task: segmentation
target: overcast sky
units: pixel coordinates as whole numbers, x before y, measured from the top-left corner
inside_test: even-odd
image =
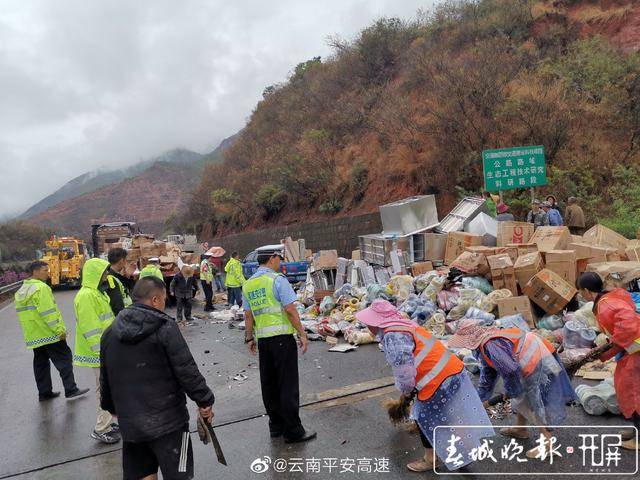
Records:
[[[284,81],[297,63],[319,55],[325,57],[331,53],[326,37],[335,35],[349,39],[380,16],[414,18],[418,9],[429,9],[433,0],[278,0],[266,1],[172,0],[0,0],[0,215],[21,212],[75,176],[100,167],[128,165],[178,146],[201,152],[212,150],[219,141],[243,127],[266,85]]]

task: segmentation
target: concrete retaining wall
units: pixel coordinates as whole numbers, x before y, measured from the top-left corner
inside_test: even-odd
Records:
[[[237,250],[240,254],[241,258],[259,246],[279,243],[281,239],[289,236],[293,239],[305,238],[306,248],[315,252],[319,250],[336,249],[339,255],[347,258],[351,258],[351,252],[358,248],[358,236],[361,235],[382,232],[382,226],[379,213],[375,213],[351,217],[345,217],[314,223],[301,223],[275,227],[258,231],[248,232],[219,237],[209,240],[209,244],[222,246],[229,253]]]

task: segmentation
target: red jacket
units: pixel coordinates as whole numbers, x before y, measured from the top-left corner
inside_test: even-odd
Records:
[[[597,320],[602,330],[608,335],[610,340],[615,346],[599,358],[604,362],[621,352],[625,352],[624,356],[617,362],[614,378],[614,383],[617,397],[621,412],[627,418],[631,417],[634,412],[640,413],[640,316],[636,311],[636,307],[629,293],[625,290],[618,288],[603,295],[596,304],[595,309]]]

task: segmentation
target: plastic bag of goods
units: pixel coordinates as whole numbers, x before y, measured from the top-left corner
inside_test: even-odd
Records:
[[[376,340],[373,334],[372,334],[368,328],[362,329],[353,328],[345,333],[345,340],[349,343],[355,345],[362,345],[372,343],[374,343]]]
[[[438,307],[445,311],[449,311],[455,307],[458,303],[459,299],[459,290],[456,286],[450,290],[442,290],[437,293],[437,301]]]
[[[571,320],[566,322],[563,328],[563,344],[566,349],[585,348],[591,348],[594,346],[594,342],[596,338],[596,332],[579,321]]]
[[[415,294],[410,294],[408,298],[402,304],[398,309],[401,312],[407,313],[410,317],[420,304],[421,305],[424,299],[420,298]]]
[[[392,277],[387,286],[387,292],[402,300],[406,300],[410,294],[415,293],[415,290],[413,284],[413,277],[406,275],[396,275]]]
[[[320,313],[324,314],[328,314],[330,312],[336,307],[336,303],[334,298],[331,296],[325,296],[321,302],[320,305]]]
[[[438,276],[433,278],[431,282],[421,294],[421,296],[428,299],[433,302],[436,302],[437,298],[437,293],[442,290],[447,279],[447,277],[443,276]]]
[[[447,316],[447,320],[458,320],[464,316],[469,308],[479,306],[485,296],[479,289],[459,289],[460,294],[458,304],[451,310]]]
[[[433,272],[428,272],[424,274],[418,275],[414,280],[414,285],[415,289],[418,293],[422,293],[426,289],[433,279],[439,277],[439,276],[436,272],[432,271]]]
[[[597,332],[600,332],[600,327],[598,323],[595,315],[593,312],[593,302],[587,302],[586,304],[574,312],[574,318],[579,321],[583,323],[593,329]]]
[[[511,291],[507,289],[498,289],[500,290],[495,290],[490,293],[483,298],[478,307],[487,312],[493,312],[497,306],[497,302],[498,300],[512,297],[513,295]]]
[[[479,320],[479,323],[484,326],[489,326],[493,324],[495,320],[495,316],[494,315],[483,310],[477,307],[470,307],[467,311],[462,318],[467,319],[474,319]]]
[[[563,327],[564,323],[562,317],[559,315],[544,315],[537,323],[537,327],[540,329],[546,329],[552,331]]]
[[[474,374],[478,373],[480,369],[480,364],[478,360],[472,355],[467,355],[462,359],[466,369],[471,373]]]
[[[334,292],[334,298],[338,298],[344,295],[350,295],[353,287],[350,283],[345,283],[344,285]]]
[[[464,288],[470,288],[477,289],[481,291],[485,294],[489,294],[494,290],[492,285],[486,278],[482,277],[473,276],[471,277],[463,277],[461,281]]]
[[[522,314],[515,314],[513,315],[507,316],[499,318],[495,323],[497,327],[504,328],[517,328],[524,331],[530,331],[530,328]]]
[[[389,296],[387,295],[385,287],[381,285],[377,284],[369,284],[367,287],[366,300],[370,303],[377,299],[381,298],[389,301]]]
[[[420,325],[424,325],[427,320],[436,312],[437,308],[433,302],[427,300],[423,302],[423,304],[418,306],[415,310],[411,316],[411,319],[415,321]]]
[[[446,333],[446,317],[442,311],[436,311],[428,318],[423,326],[437,336],[444,336]]]

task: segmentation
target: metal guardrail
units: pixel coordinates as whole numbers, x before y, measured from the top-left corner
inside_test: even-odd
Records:
[[[22,280],[11,284],[0,286],[0,295],[11,292],[18,289],[22,286],[23,282]]]

